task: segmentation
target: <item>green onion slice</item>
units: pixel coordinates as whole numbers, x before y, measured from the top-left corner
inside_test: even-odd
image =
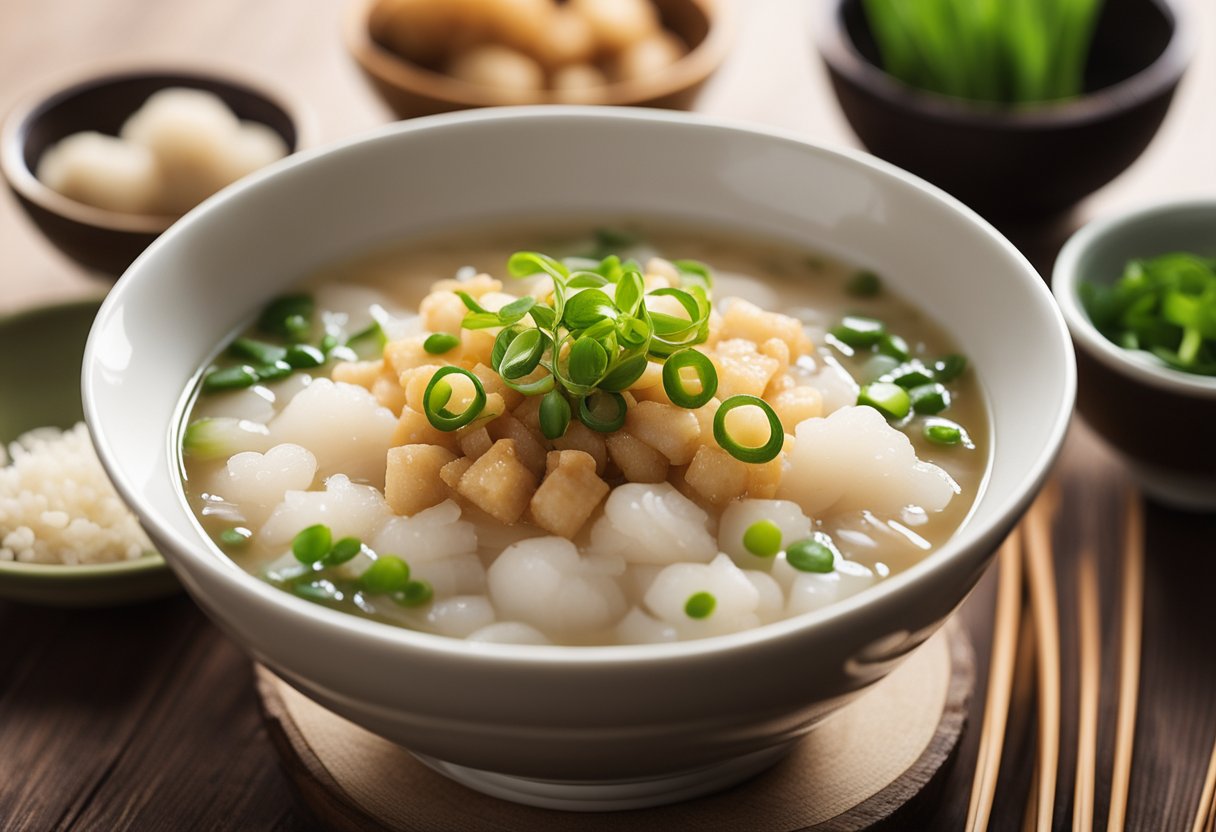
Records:
[[[685,607],[685,612],[688,617],[697,620],[708,618],[713,612],[716,606],[716,600],[715,596],[708,592],[701,591],[691,595],[686,602]]]
[[[359,583],[364,590],[375,593],[390,593],[402,591],[408,584],[410,577],[410,569],[405,561],[395,555],[381,555],[363,572],[359,579]]]
[[[954,446],[961,445],[967,448],[973,448],[974,446],[966,430],[956,423],[946,419],[936,418],[927,420],[924,426],[923,433],[926,439],[936,444],[947,446]]]
[[[429,582],[420,580],[409,580],[401,590],[391,595],[392,600],[401,606],[409,608],[421,606],[432,600],[433,596],[433,587]]]
[[[572,331],[584,330],[598,323],[605,318],[615,320],[619,313],[611,298],[599,289],[592,288],[582,290],[568,298],[565,304],[563,322]]]
[[[618,362],[600,381],[598,387],[605,391],[623,391],[635,383],[645,372],[650,362],[645,353],[620,357]]]
[[[711,360],[704,354],[694,349],[688,348],[674,353],[667,358],[663,366],[662,377],[665,391],[673,403],[683,408],[692,409],[700,408],[709,402],[717,392],[718,380],[716,370]],[[689,392],[685,386],[681,370],[687,367],[694,371],[700,383],[700,391],[695,393]]]
[[[543,333],[538,328],[526,329],[510,340],[498,365],[495,369],[504,379],[516,381],[532,373],[539,364],[547,344]]]
[[[456,430],[472,422],[484,408],[486,403],[486,394],[480,380],[471,371],[455,366],[444,366],[435,373],[426,387],[423,397],[423,408],[429,421],[435,428],[447,432]],[[452,388],[445,378],[453,374],[459,374],[469,379],[474,389],[474,397],[462,413],[453,413],[445,407],[452,395]]]
[[[438,332],[430,334],[424,341],[423,346],[424,350],[429,354],[438,355],[446,353],[460,345],[461,341],[460,337],[456,335],[444,332]]]
[[[207,393],[247,388],[252,386],[259,381],[259,377],[253,368],[247,365],[237,365],[211,371],[204,376],[202,384],[202,392]]]
[[[567,361],[567,372],[570,378],[575,384],[592,388],[600,381],[608,368],[609,357],[606,348],[593,338],[584,336],[575,340],[571,346]]]
[[[311,321],[314,313],[315,305],[313,298],[305,294],[278,297],[271,301],[264,309],[257,323],[257,328],[263,332],[298,341],[306,340],[311,329]]]
[[[621,428],[625,421],[627,410],[627,404],[624,398],[620,393],[611,391],[596,391],[579,399],[578,408],[578,417],[586,426],[598,432],[605,433],[611,433]],[[605,417],[595,412],[601,409],[600,402],[610,402],[614,410],[611,416]]]
[[[332,533],[329,527],[323,524],[316,524],[306,528],[297,534],[292,540],[291,549],[296,559],[305,564],[311,564],[319,562],[330,552],[332,545]]]
[[[287,354],[287,350],[280,346],[249,338],[242,337],[234,340],[228,348],[228,353],[234,357],[251,361],[257,364],[273,364],[284,359]]]
[[[350,336],[346,341],[345,346],[352,350],[360,360],[374,360],[382,356],[384,348],[388,342],[388,337],[378,321],[373,321],[366,327]],[[323,344],[324,351],[328,353],[331,348],[326,349]]]
[[[823,542],[814,538],[808,538],[790,544],[786,551],[786,559],[789,565],[800,571],[825,574],[835,571],[835,554],[830,546]]]
[[[362,542],[357,538],[347,536],[334,543],[330,550],[324,557],[322,562],[326,566],[336,566],[348,562],[362,551]]]
[[[242,547],[249,543],[252,537],[252,531],[246,528],[237,526],[229,528],[224,530],[219,534],[218,539],[219,543],[226,548],[234,549]]]
[[[846,284],[845,290],[850,296],[861,298],[871,298],[880,294],[882,290],[882,280],[877,274],[871,271],[865,270],[856,273]]]
[[[910,393],[897,384],[888,382],[876,382],[861,388],[857,401],[857,405],[870,406],[877,410],[889,419],[896,420],[902,419],[908,415],[912,408]]]
[[[326,360],[325,354],[316,347],[306,344],[293,344],[287,349],[285,359],[287,364],[296,369],[308,369],[318,367],[324,364]]]
[[[508,273],[517,278],[524,278],[543,273],[548,275],[557,283],[564,283],[568,277],[569,272],[565,266],[558,261],[546,255],[536,252],[523,251],[512,254],[508,261],[507,266]]]
[[[722,402],[714,416],[713,429],[715,439],[720,446],[737,459],[746,463],[758,464],[767,462],[777,457],[782,451],[784,444],[784,432],[780,421],[770,405],[759,397],[741,394],[730,397]],[[770,428],[770,436],[766,443],[757,447],[748,447],[737,442],[729,434],[726,423],[726,416],[731,411],[742,406],[756,406],[767,416]]]

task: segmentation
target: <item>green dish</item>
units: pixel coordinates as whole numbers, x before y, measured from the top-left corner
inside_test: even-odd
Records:
[[[67,429],[83,418],[80,390],[81,361],[88,332],[101,302],[86,300],[35,308],[0,318],[0,443],[8,444],[26,431],[45,425]],[[153,551],[138,559],[116,563],[78,566],[0,562],[0,599],[66,607],[112,606],[167,596],[180,591],[180,586],[162,557]]]

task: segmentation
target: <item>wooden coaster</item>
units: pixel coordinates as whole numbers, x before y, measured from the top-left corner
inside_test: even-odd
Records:
[[[879,684],[809,734],[784,760],[753,780],[709,797],[653,809],[604,813],[567,813],[511,804],[470,790],[428,768],[405,750],[341,718],[303,696],[264,667],[256,666],[257,686],[267,727],[287,770],[308,805],[330,829],[396,832],[448,830],[558,830],[643,832],[675,829],[815,832],[864,829],[890,817],[925,789],[949,760],[962,731],[974,679],[974,657],[966,634],[952,622]]]

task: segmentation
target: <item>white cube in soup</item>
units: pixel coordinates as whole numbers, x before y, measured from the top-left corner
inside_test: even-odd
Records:
[[[570,0],[569,6],[588,21],[595,35],[597,42],[602,49],[613,52],[621,50],[657,32],[660,25],[657,11],[650,0]]]
[[[526,540],[508,547],[488,569],[489,594],[496,610],[504,620],[517,620],[532,625],[553,638],[597,631],[613,626],[626,612],[627,605],[620,587],[613,578],[592,573],[586,568],[575,545],[564,538],[547,537]]]
[[[758,593],[758,602],[755,612],[761,623],[770,623],[784,617],[786,598],[781,586],[768,572],[746,569],[742,572],[756,589]]]
[[[407,558],[411,568],[411,580],[423,581],[432,586],[433,598],[440,599],[462,595],[486,595],[486,569],[480,558],[474,554],[465,554],[446,557],[435,560],[420,560]]]
[[[229,458],[224,467],[215,473],[208,485],[208,492],[236,506],[247,523],[253,527],[262,525],[276,506],[283,501],[288,491],[306,491],[312,486],[318,464],[313,454],[301,446],[281,443],[263,453],[252,451],[238,453]]]
[[[810,536],[813,523],[797,503],[786,500],[754,499],[744,499],[729,504],[723,511],[719,520],[718,535],[718,545],[721,550],[731,556],[742,569],[770,569],[776,555],[758,556],[750,551],[745,544],[745,534],[756,524],[774,524],[779,532],[778,551],[792,543]]]
[[[273,441],[303,445],[315,454],[320,476],[342,473],[354,480],[371,483],[379,487],[384,486],[385,460],[397,423],[391,411],[381,406],[368,391],[360,387],[319,378],[295,396],[269,426]]]
[[[709,564],[677,563],[667,567],[657,577],[644,597],[645,607],[658,619],[673,626],[682,638],[697,638],[734,632],[759,625],[758,610],[761,598],[759,588],[725,555],[719,555]],[[698,610],[689,609],[694,596],[707,596],[710,600]]]
[[[797,502],[811,516],[865,509],[887,517],[897,516],[904,507],[912,505],[934,512],[944,509],[960,488],[941,468],[918,459],[914,448],[906,435],[890,425],[876,409],[863,406],[847,406],[824,418],[809,419],[799,424],[789,466],[778,492],[779,497]]]
[[[105,210],[137,214],[157,213],[158,209],[157,199],[161,188],[160,170],[155,157],[147,148],[125,142],[115,137],[93,132],[82,132],[67,137],[45,151],[38,162],[36,176],[41,182],[69,199]]]
[[[243,451],[263,452],[276,444],[265,424],[228,416],[212,416],[196,419],[187,427],[183,440],[183,454],[189,461],[204,461],[224,459]]]
[[[447,65],[447,73],[456,79],[482,87],[513,93],[527,93],[543,89],[545,82],[544,73],[539,63],[530,57],[514,49],[494,44],[487,44],[471,48],[455,56]]]
[[[426,613],[427,629],[437,634],[457,638],[465,638],[470,634],[493,624],[496,620],[495,611],[491,603],[486,597],[479,595],[462,595],[433,601]]]
[[[637,607],[633,607],[616,626],[614,633],[617,642],[627,644],[669,643],[678,640],[679,635],[675,627],[654,617]]]
[[[851,596],[873,585],[878,579],[866,566],[837,557],[835,570],[828,573],[800,572],[782,561],[774,566],[774,577],[788,587],[785,613],[787,617],[820,610],[835,602]]]
[[[474,524],[462,518],[462,510],[455,501],[448,499],[443,502],[409,517],[388,517],[374,532],[368,541],[370,546],[379,553],[399,555],[413,566],[423,563],[475,552],[479,543]]]
[[[491,624],[469,634],[465,640],[477,642],[505,644],[540,645],[548,645],[553,643],[543,633],[530,625],[521,622],[503,621]]]
[[[627,46],[618,53],[610,65],[611,77],[617,81],[629,81],[642,80],[659,75],[682,58],[688,52],[683,42],[671,32],[659,31]]]
[[[219,97],[206,91],[183,88],[169,88],[153,94],[123,125],[120,134],[124,140],[148,148],[156,158],[162,177],[160,199],[162,212],[174,214],[186,212],[224,185],[225,154],[239,132],[239,123],[235,115]]]
[[[406,445],[390,448],[387,453],[385,479],[385,497],[390,507],[396,514],[409,516],[436,505],[448,498],[448,488],[440,476],[440,470],[456,458],[455,454],[443,447],[434,445]]]
[[[288,491],[256,534],[263,544],[269,546],[287,546],[300,531],[318,523],[328,525],[335,540],[349,536],[366,540],[392,515],[380,491],[373,487],[354,483],[344,475],[335,475],[328,478],[323,491]]]
[[[717,554],[717,545],[709,530],[709,518],[706,512],[668,483],[648,484],[629,483],[617,487],[609,495],[604,506],[604,514],[592,526],[590,547],[592,551],[621,555],[630,563],[670,564],[681,561],[708,562]]]

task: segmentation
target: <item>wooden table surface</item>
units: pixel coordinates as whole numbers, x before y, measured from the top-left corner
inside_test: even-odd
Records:
[[[126,609],[71,612],[0,603],[0,829],[307,829],[315,822],[295,797],[260,724],[248,660],[183,597]],[[254,75],[300,100],[315,144],[336,140],[390,119],[342,48],[339,0],[90,0],[0,0],[0,112],[55,80],[120,65],[182,62]],[[1143,830],[1188,828],[1216,726],[1216,606],[1209,598],[1216,581],[1216,519],[1149,507],[1144,671],[1128,828]],[[697,110],[787,128],[821,144],[854,145],[811,50],[807,11],[816,0],[741,1],[736,49],[701,97]],[[1056,829],[1070,826],[1075,662],[1073,557],[1084,538],[1098,546],[1103,577],[1104,689],[1097,811],[1104,819],[1112,748],[1116,558],[1121,493],[1128,486],[1116,462],[1083,425],[1076,423],[1057,471],[1064,485],[1064,509],[1056,538],[1064,632],[1065,724]],[[1047,270],[1063,237],[1085,219],[1155,199],[1216,193],[1216,2],[1190,0],[1201,49],[1155,142],[1132,168],[1061,224],[1011,234],[1041,270]],[[51,300],[105,293],[108,283],[88,276],[46,244],[8,195],[0,198],[0,313]],[[916,807],[901,828],[958,829],[963,823],[978,731],[970,730],[940,794]],[[996,804],[995,829],[1019,829],[1031,778],[1032,733],[1022,715],[1013,725]],[[991,571],[959,613],[976,642],[981,680],[973,705],[973,729],[982,702],[995,573]]]

